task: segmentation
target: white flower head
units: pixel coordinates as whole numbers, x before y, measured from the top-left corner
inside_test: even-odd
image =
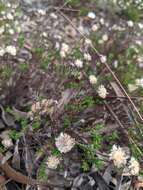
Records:
[[[53,105],[54,101],[51,99],[43,99],[40,101],[38,101],[34,103],[31,107],[31,110],[33,114],[36,113],[41,114],[52,113],[53,109]]]
[[[142,87],[143,87],[143,78],[140,78],[139,80],[139,78],[135,80],[137,86]]]
[[[99,26],[96,24],[95,23],[92,27],[92,31],[94,32],[98,30]]]
[[[49,156],[46,163],[48,167],[48,168],[52,169],[56,169],[59,164],[61,159],[56,156]]]
[[[110,160],[112,160],[115,166],[117,166],[119,168],[126,165],[128,157],[126,153],[123,149],[124,148],[122,148],[119,146],[113,145],[112,150],[111,148],[111,152],[109,156],[110,156]]]
[[[69,46],[67,44],[63,43],[62,46],[62,48],[61,49],[66,52],[70,51],[69,50]]]
[[[5,49],[0,47],[0,56],[3,56],[5,53]]]
[[[139,28],[142,29],[143,29],[143,23],[138,23]]]
[[[87,16],[91,19],[95,19],[96,18],[96,14],[93,12],[89,12]]]
[[[13,20],[14,18],[14,16],[10,13],[9,12],[6,16],[8,20]]]
[[[128,166],[130,174],[133,175],[138,175],[139,174],[140,166],[138,161],[133,157],[132,156],[129,162],[129,166]]]
[[[105,85],[101,85],[99,86],[97,91],[99,96],[104,99],[105,99],[108,93],[105,87],[103,86]]]
[[[84,53],[84,59],[88,61],[91,61],[91,55],[88,53]]]
[[[108,40],[108,36],[109,35],[105,34],[102,36],[102,40],[105,42]]]
[[[46,15],[46,11],[42,9],[39,9],[37,12],[41,15],[43,16]]]
[[[13,143],[11,139],[7,137],[4,139],[3,139],[1,143],[2,143],[2,144],[5,148],[9,148],[13,146]]]
[[[96,84],[97,83],[97,79],[94,75],[90,75],[89,78],[90,83],[92,84]]]
[[[103,55],[101,55],[100,60],[103,64],[104,63],[107,61],[107,57]]]
[[[5,30],[4,26],[1,26],[0,29],[0,35],[2,35],[3,34]]]
[[[61,47],[60,53],[61,57],[66,57],[66,55],[69,51],[69,46],[67,44],[63,43]]]
[[[135,91],[138,87],[137,85],[133,84],[128,84],[128,88],[129,92],[131,92]]]
[[[105,23],[105,22],[104,18],[102,18],[98,21],[102,24],[100,25],[104,25]]]
[[[82,68],[83,66],[83,62],[81,60],[77,59],[76,61],[75,59],[75,66],[79,67],[77,68]]]
[[[14,30],[13,29],[9,29],[8,33],[9,31],[9,34],[13,35],[14,34]]]
[[[75,139],[68,135],[69,134],[64,133],[60,133],[60,134],[55,140],[55,144],[58,149],[61,153],[67,153],[68,152],[74,147],[75,143]]]
[[[92,45],[92,41],[90,39],[86,38],[85,40],[85,44],[88,45]]]
[[[117,68],[118,66],[118,60],[115,60],[113,63],[114,67]]]
[[[130,20],[128,21],[127,22],[128,27],[133,27],[134,26],[134,22]]]
[[[16,56],[17,51],[15,46],[10,46],[12,45],[8,46],[7,46],[5,50],[6,52],[7,53],[8,53],[13,56]]]

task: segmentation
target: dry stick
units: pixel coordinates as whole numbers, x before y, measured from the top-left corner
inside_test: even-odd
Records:
[[[48,183],[40,182],[35,179],[31,179],[28,177],[22,174],[11,167],[7,162],[3,163],[2,162],[2,161],[4,157],[2,153],[0,153],[0,169],[4,172],[6,176],[13,180],[26,185],[28,184],[31,185],[36,185],[49,186],[49,184]]]
[[[112,75],[113,77],[116,81],[126,96],[130,103],[131,103],[137,114],[143,123],[143,118],[137,108],[132,100],[126,91],[117,77],[112,70],[108,64],[109,63],[104,62],[103,64],[105,65],[108,70]],[[63,16],[71,25],[77,32],[79,32],[84,39],[89,39],[80,31],[79,31],[69,18],[59,10],[56,11],[60,13],[59,14]],[[103,55],[99,53],[97,49],[91,44],[90,43],[91,48],[95,51],[97,55],[101,58]],[[102,64],[101,60],[100,61]]]
[[[57,185],[49,182],[39,181],[35,179],[31,178],[28,177],[12,168],[8,163],[7,161],[3,163],[3,161],[2,163],[4,157],[2,153],[0,153],[0,169],[4,172],[7,177],[13,180],[22,184],[35,186],[37,185],[46,187],[54,189],[52,188],[55,187],[64,187],[61,185]],[[2,185],[3,184],[0,184],[0,188]]]

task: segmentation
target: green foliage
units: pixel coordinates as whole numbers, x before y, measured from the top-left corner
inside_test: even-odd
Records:
[[[55,156],[61,156],[61,155],[60,151],[56,148],[53,149],[51,154]]]
[[[11,130],[9,133],[9,137],[14,140],[16,141],[17,140],[21,137],[21,133],[16,131],[17,130]]]
[[[2,153],[6,151],[5,147],[1,144],[0,145],[0,152]]]
[[[108,136],[108,140],[111,142],[115,141],[119,139],[118,133],[115,131]]]
[[[98,131],[103,128],[103,125],[98,124],[97,126],[96,124],[95,130],[94,128],[91,132],[92,144],[94,149],[97,150],[101,148],[102,146],[103,139],[102,135],[99,134]]]
[[[82,81],[78,83],[76,82],[70,81],[72,82],[67,83],[65,86],[65,88],[69,88],[72,89],[70,88],[77,89],[81,88],[81,87],[83,83]]]
[[[28,71],[29,67],[30,66],[26,63],[22,63],[18,65],[20,66],[19,67],[20,71],[24,72]]]
[[[34,51],[36,55],[40,58],[41,58],[44,52],[44,48],[40,47],[35,48],[35,51]]]
[[[9,113],[14,116],[14,118],[17,120],[15,121],[20,121],[22,119],[19,115],[14,112],[13,111],[9,106],[8,107],[7,106],[5,110],[8,114]]]
[[[80,0],[65,0],[65,4],[66,3],[71,6],[76,7],[80,5]]]
[[[140,10],[139,10],[134,6],[130,6],[125,10],[123,12],[128,19],[129,20],[133,20],[131,21],[138,22],[140,20],[140,16],[141,14]]]
[[[80,109],[85,109],[86,108],[91,107],[96,104],[95,103],[95,102],[92,96],[86,96],[81,102],[79,106],[80,106]]]
[[[142,159],[142,152],[140,148],[135,144],[130,144],[130,148],[132,152],[132,155],[138,160]]]
[[[39,179],[42,180],[46,181],[48,177],[46,173],[46,166],[44,161],[43,161],[40,166],[38,176]]]
[[[86,16],[88,14],[89,10],[89,9],[85,7],[81,7],[79,12],[79,16]]]
[[[83,162],[82,167],[84,171],[87,171],[89,169],[90,165],[94,165],[93,164],[99,169],[101,169],[103,165],[103,164],[102,160],[97,157],[96,157],[95,153],[96,155],[96,150],[100,150],[102,147],[103,143],[103,139],[102,135],[99,134],[98,131],[103,128],[103,125],[98,124],[97,126],[96,124],[95,130],[94,128],[91,132],[91,143],[89,145],[85,145],[81,144],[79,145],[80,147],[84,152],[83,158]]]
[[[12,68],[10,68],[10,67],[6,65],[6,66],[3,67],[1,76],[6,79],[9,79],[11,77],[12,73]]]
[[[48,55],[46,57],[42,58],[41,65],[40,63],[40,67],[43,71],[47,71],[48,68],[50,63],[55,59],[60,59],[60,56],[59,51],[54,51],[54,52],[49,50]]]
[[[70,111],[79,112],[89,107],[92,107],[94,104],[95,106],[95,104],[94,100],[92,96],[86,96],[78,103],[74,103],[76,104],[72,103],[71,105],[71,103],[65,106],[65,110],[66,109]]]
[[[20,34],[19,38],[18,39],[18,44],[21,49],[23,47],[25,42],[25,38],[23,34]]]
[[[83,57],[83,53],[81,51],[79,47],[77,47],[73,49],[71,53],[71,57],[77,59],[81,59]]]
[[[86,162],[85,159],[82,163],[82,168],[84,172],[90,171],[89,170],[90,168],[88,162]]]
[[[36,122],[32,123],[32,126],[33,130],[36,130],[40,128],[41,124],[39,121],[34,121]]]
[[[11,130],[9,133],[9,137],[14,140],[16,140],[20,139],[20,138],[25,131],[27,130],[28,126],[28,121],[26,119],[22,119],[20,123],[21,125],[21,129],[22,127],[21,131]]]
[[[65,128],[69,127],[71,124],[71,118],[69,116],[65,116],[67,117],[64,117],[63,125],[64,127]]]
[[[5,11],[6,7],[4,3],[0,2],[0,13],[3,11]]]

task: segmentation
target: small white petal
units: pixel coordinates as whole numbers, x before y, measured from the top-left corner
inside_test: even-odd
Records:
[[[67,153],[68,152],[74,147],[75,143],[75,139],[71,137],[67,134],[65,133],[60,133],[60,135],[54,140],[56,140],[55,143],[56,146],[61,153]]]
[[[96,18],[96,14],[93,12],[89,12],[87,16],[91,19],[95,19]]]
[[[9,13],[6,15],[7,19],[12,20],[14,19],[14,16],[10,13]]]
[[[101,85],[99,86],[97,91],[99,96],[104,99],[105,99],[108,93],[107,92],[106,87],[105,89],[104,85]]]
[[[107,61],[107,57],[103,55],[100,57],[100,61],[103,63],[105,63]]]
[[[92,27],[92,31],[97,31],[99,27],[97,24],[94,24]]]
[[[81,60],[77,59],[75,62],[75,66],[79,67],[77,68],[82,68],[83,66],[83,62]]]
[[[96,84],[97,83],[97,79],[94,75],[90,75],[89,78],[90,83],[92,84]]]
[[[49,156],[47,162],[46,163],[48,167],[48,168],[52,169],[56,169],[60,162],[60,159],[56,156]]]
[[[13,56],[16,56],[17,51],[15,46],[7,46],[5,50],[5,51]]]
[[[128,27],[133,27],[134,26],[134,22],[130,20],[128,21],[127,22]]]

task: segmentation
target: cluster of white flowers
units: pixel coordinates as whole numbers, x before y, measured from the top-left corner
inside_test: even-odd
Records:
[[[1,141],[2,145],[6,148],[9,148],[13,146],[13,142],[12,141],[9,137],[4,139]]]
[[[92,84],[96,84],[97,83],[97,79],[94,75],[90,75],[89,78],[90,83]]]
[[[100,97],[104,99],[105,99],[108,93],[105,87],[103,86],[105,85],[100,85],[98,88],[97,92]]]
[[[83,67],[83,63],[82,60],[78,59],[76,61],[75,59],[74,65],[79,68],[82,68]]]
[[[89,46],[92,45],[92,41],[90,39],[86,38],[85,41],[85,45]]]
[[[10,46],[6,46],[5,48],[0,47],[0,56],[4,56],[5,53],[7,53],[13,56],[16,56],[17,52],[16,47],[11,45],[8,45]]]
[[[60,133],[60,134],[55,140],[55,144],[58,149],[61,153],[67,153],[68,152],[74,147],[75,143],[75,139],[68,135],[69,134],[64,133]]]
[[[2,139],[1,143],[5,148],[9,148],[13,146],[13,144],[12,140],[9,136],[9,132],[11,131],[7,130],[5,131],[3,131],[0,135],[1,139]]]
[[[112,160],[115,166],[117,166],[119,168],[126,165],[128,157],[126,153],[124,150],[122,150],[124,149],[119,146],[113,145],[112,150],[111,148],[111,153],[109,154],[110,158],[110,160]]]
[[[91,61],[91,55],[88,53],[84,53],[84,59],[87,61]]]
[[[142,87],[143,89],[143,78],[140,78],[139,80],[139,78],[135,80],[136,84],[138,87]]]
[[[69,51],[69,46],[65,43],[63,43],[61,47],[60,54],[62,58],[65,58],[67,54]]]
[[[133,92],[134,91],[138,88],[136,84],[128,84],[128,88],[129,92]]]
[[[109,154],[110,158],[110,160],[112,160],[115,166],[119,168],[124,167],[124,169],[123,174],[126,175],[138,175],[140,170],[140,165],[138,161],[133,157],[132,156],[129,161],[129,158],[129,154],[128,156],[124,149],[119,146],[115,145],[114,144],[111,150],[111,153]]]
[[[56,169],[60,163],[61,159],[59,157],[55,156],[51,155],[53,156],[49,156],[46,163],[48,167],[48,168],[52,169]]]
[[[138,78],[136,79],[134,84],[128,84],[128,88],[130,92],[132,92],[136,90],[140,87],[141,88],[143,88],[143,78]]]
[[[29,115],[32,119],[33,117],[33,115],[38,113],[39,114],[43,114],[41,115],[45,114],[49,114],[53,112],[54,106],[53,108],[54,102],[54,100],[50,99],[49,100],[45,99],[43,99],[43,100],[35,102],[31,107],[31,112],[30,110]]]
[[[122,9],[125,10],[126,10],[131,7],[134,6],[135,6],[137,10],[142,10],[143,8],[143,1],[141,0],[133,0],[127,1],[123,0],[119,0],[117,1],[116,1],[118,6]]]
[[[140,165],[138,161],[133,157],[131,157],[131,160],[130,158],[128,169],[129,167],[129,173],[132,175],[138,175],[140,170]]]

